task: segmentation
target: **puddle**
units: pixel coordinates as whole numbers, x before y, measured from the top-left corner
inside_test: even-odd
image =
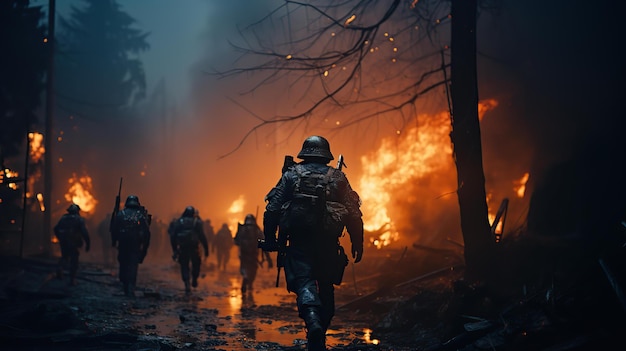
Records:
[[[154,264],[144,269],[145,274],[150,275],[157,283],[152,289],[159,292],[162,298],[155,303],[159,305],[159,312],[149,313],[137,327],[142,328],[148,336],[183,338],[191,336],[201,341],[220,339],[226,342],[229,350],[250,350],[250,344],[262,342],[271,342],[286,347],[304,344],[306,339],[304,324],[297,314],[295,303],[295,295],[286,291],[282,275],[279,287],[275,287],[276,277],[276,270],[259,269],[253,292],[241,295],[241,278],[238,271],[238,262],[231,262],[225,272],[218,272],[204,266],[198,288],[194,289],[189,296],[184,293],[178,266],[170,263]],[[345,346],[357,340],[370,343],[368,330],[353,328],[333,329],[332,325],[327,334],[327,347]]]

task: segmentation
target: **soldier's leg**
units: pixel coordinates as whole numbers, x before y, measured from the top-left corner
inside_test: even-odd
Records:
[[[182,252],[179,258],[181,273],[182,282],[183,281],[184,283],[186,292],[190,292],[190,257],[188,253],[187,253]]]
[[[78,265],[79,255],[78,249],[74,249],[69,258],[69,267],[70,281],[70,285],[77,285],[76,278],[77,273],[78,269]]]
[[[198,285],[197,281],[200,273],[200,267],[201,259],[199,254],[195,253],[191,258],[191,283],[192,287],[197,287]]]
[[[321,315],[322,325],[325,331],[327,330],[334,315],[335,311],[334,285],[329,281],[324,282],[318,281],[319,294],[321,302]]]
[[[299,257],[288,254],[285,260],[285,275],[288,290],[296,293],[299,317],[303,319],[305,323],[307,331],[307,350],[314,351],[325,350],[325,330],[322,319],[322,306],[316,281],[313,277],[313,270],[310,261],[305,257]]]

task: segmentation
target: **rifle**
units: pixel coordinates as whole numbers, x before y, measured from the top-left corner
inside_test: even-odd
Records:
[[[287,244],[287,233],[283,232],[285,231],[279,227],[278,234],[278,246],[276,262],[277,270],[276,282],[275,287],[279,286],[281,268],[284,267],[285,251]],[[292,155],[285,155],[284,159],[284,163],[282,169],[283,174],[292,166],[296,164]]]
[[[336,169],[341,171],[344,166],[347,168],[347,166],[344,161],[344,156],[341,154],[340,153],[338,160]]]
[[[111,232],[114,224],[115,218],[120,209],[121,194],[122,184],[123,179],[121,176],[119,186],[118,193],[115,199],[115,204],[113,209],[111,218],[109,231]]]

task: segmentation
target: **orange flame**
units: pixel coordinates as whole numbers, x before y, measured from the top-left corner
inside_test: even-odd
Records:
[[[243,218],[244,214],[243,212],[245,207],[246,201],[244,195],[240,195],[236,200],[235,199],[227,211],[228,217],[228,222],[227,222],[232,233],[236,233],[238,223],[239,223],[241,218]]]
[[[519,198],[523,198],[525,194],[526,188],[526,184],[529,178],[529,174],[527,171],[522,177],[522,178],[516,181],[514,181],[515,187],[514,185],[514,190],[516,194]]]
[[[386,246],[399,239],[399,233],[396,228],[395,222],[389,213],[394,213],[391,202],[392,194],[400,192],[409,184],[418,181],[434,174],[439,174],[453,167],[452,148],[449,136],[451,127],[448,111],[434,115],[422,115],[418,116],[419,125],[402,132],[398,132],[398,137],[391,137],[383,139],[378,150],[361,158],[363,173],[359,181],[358,191],[363,203],[362,210],[365,230],[376,237],[370,238],[370,243],[378,248]],[[484,113],[498,105],[496,100],[488,100],[479,104],[479,120],[483,117]],[[453,193],[455,189],[445,189],[441,188],[440,194]]]
[[[91,193],[93,188],[92,183],[92,179],[90,176],[86,175],[79,177],[74,173],[72,177],[68,180],[69,188],[65,195],[65,199],[70,202],[76,204],[80,207],[81,211],[89,214],[94,212],[95,209],[98,202]]]

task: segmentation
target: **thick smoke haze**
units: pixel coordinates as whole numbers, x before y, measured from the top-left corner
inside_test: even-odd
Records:
[[[136,28],[149,33],[150,50],[142,54],[148,85],[147,113],[141,120],[120,124],[103,124],[68,116],[56,116],[58,125],[69,129],[65,143],[54,148],[64,162],[55,166],[55,215],[60,215],[67,205],[61,201],[68,173],[88,174],[93,178],[97,209],[90,217],[99,222],[111,209],[120,177],[124,178],[122,198],[135,193],[154,215],[167,221],[180,214],[186,205],[197,206],[202,217],[211,219],[216,229],[224,222],[242,221],[246,213],[263,213],[264,197],[279,178],[284,154],[296,155],[306,135],[321,134],[328,138],[335,157],[344,154],[348,167],[345,171],[356,190],[365,165],[384,140],[398,139],[396,122],[378,120],[354,128],[338,129],[332,127],[345,111],[337,110],[326,119],[316,116],[291,125],[269,126],[253,133],[238,147],[246,134],[262,119],[296,112],[303,94],[290,90],[290,82],[276,82],[267,89],[257,89],[245,95],[258,81],[253,74],[220,79],[211,74],[214,69],[227,70],[240,58],[228,41],[241,44],[238,30],[260,19],[280,1],[119,1],[122,9],[137,20]],[[558,164],[569,161],[587,147],[589,159],[607,157],[597,164],[608,169],[609,155],[626,149],[616,130],[624,130],[623,118],[618,118],[616,83],[621,80],[623,56],[618,53],[620,33],[615,18],[620,6],[606,0],[580,6],[569,1],[504,1],[499,14],[481,14],[478,33],[480,99],[496,99],[499,105],[487,113],[481,122],[487,191],[494,194],[493,206],[513,194],[513,181],[530,171],[529,188],[524,199],[511,204],[511,225],[521,225],[528,211],[530,192]],[[412,222],[423,231],[440,232],[437,223],[446,223],[444,235],[460,237],[455,194],[429,193],[428,185],[438,181],[455,182],[454,167],[448,167],[446,175],[429,177],[395,191],[393,203],[407,229]],[[445,91],[433,92],[423,103],[435,113],[446,111]],[[68,16],[70,6],[81,6],[81,1],[57,1],[59,15]],[[233,203],[243,205],[234,215],[228,212]],[[607,190],[616,184],[612,181],[602,186]],[[256,33],[260,36],[271,36],[277,33]]]

